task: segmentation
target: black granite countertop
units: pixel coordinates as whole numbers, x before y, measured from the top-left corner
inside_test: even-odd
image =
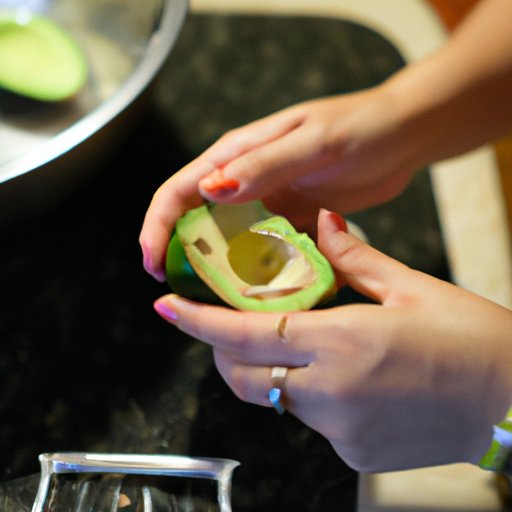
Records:
[[[2,233],[0,315],[0,481],[0,510],[21,512],[37,478],[16,482],[12,480],[38,472],[37,454],[41,452],[69,450],[184,454],[235,458],[242,463],[233,480],[233,507],[235,511],[355,511],[357,475],[336,456],[326,441],[290,416],[278,417],[273,410],[242,403],[232,395],[215,370],[209,349],[163,322],[152,310],[152,301],[168,289],[143,273],[137,238],[147,204],[158,185],[228,129],[304,99],[358,89],[379,83],[404,63],[395,50],[378,35],[341,20],[190,15],[176,47],[145,98],[143,110],[117,150],[98,161],[87,182],[61,196],[50,208],[36,213]],[[446,266],[428,175],[425,169],[402,197],[389,204],[352,217],[365,229],[374,245],[411,266],[444,277]]]

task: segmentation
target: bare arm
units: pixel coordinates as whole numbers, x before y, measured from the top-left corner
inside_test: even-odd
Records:
[[[466,151],[505,135],[512,130],[512,3],[508,0],[485,0],[480,2],[443,47],[432,55],[394,75],[384,86],[396,97],[403,128],[409,141],[414,142],[419,163],[428,164]]]

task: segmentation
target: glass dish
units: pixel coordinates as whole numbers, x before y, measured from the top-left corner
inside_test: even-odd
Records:
[[[231,512],[231,486],[232,472],[240,464],[235,460],[215,458],[203,458],[169,455],[112,454],[69,452],[65,453],[48,453],[40,455],[41,479],[31,512],[227,512]]]

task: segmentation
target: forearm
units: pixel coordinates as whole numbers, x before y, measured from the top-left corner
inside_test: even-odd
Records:
[[[425,59],[408,67],[391,78],[384,86],[395,99],[401,128],[419,164],[428,164],[466,151],[512,132],[512,2],[508,0],[483,0],[441,49]]]

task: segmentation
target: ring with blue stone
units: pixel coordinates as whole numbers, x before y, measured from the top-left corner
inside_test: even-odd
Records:
[[[283,389],[288,372],[288,368],[284,367],[273,367],[271,370],[271,376],[272,386],[268,394],[268,398],[270,402],[278,414],[282,415],[285,411],[285,408],[282,403],[283,393]]]

